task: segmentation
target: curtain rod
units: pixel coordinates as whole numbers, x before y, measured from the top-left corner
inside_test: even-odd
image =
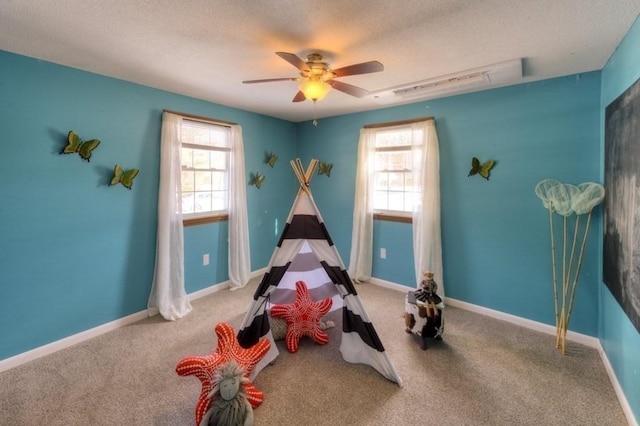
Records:
[[[237,123],[222,120],[209,118],[207,117],[190,114],[181,112],[164,109],[163,111],[166,112],[182,116],[187,118],[213,123],[232,126],[233,125],[237,125]]]
[[[367,125],[363,126],[363,128],[368,128],[366,129],[375,128],[388,127],[401,125],[410,124],[423,121],[434,120],[434,117],[424,117],[422,118],[412,119],[383,123],[379,123]]]

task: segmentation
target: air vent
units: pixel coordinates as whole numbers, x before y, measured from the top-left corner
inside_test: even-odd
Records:
[[[522,62],[520,58],[510,61],[453,74],[381,90],[370,93],[369,98],[379,103],[386,104],[411,100],[424,100],[477,91],[516,83],[522,80]]]

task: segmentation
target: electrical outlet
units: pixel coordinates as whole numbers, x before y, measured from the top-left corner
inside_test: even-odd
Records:
[[[380,258],[382,259],[386,259],[386,248],[381,248],[380,251]]]
[[[204,254],[202,258],[202,262],[203,266],[205,266],[209,265],[210,260],[208,252],[207,254]]]

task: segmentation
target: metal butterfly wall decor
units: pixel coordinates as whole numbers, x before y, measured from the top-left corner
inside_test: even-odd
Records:
[[[90,161],[91,156],[93,150],[97,148],[100,143],[99,139],[93,139],[83,142],[79,136],[75,131],[72,130],[68,132],[67,143],[63,150],[60,154],[69,154],[78,153],[83,160]]]
[[[250,180],[249,184],[256,186],[259,190],[265,179],[265,176],[260,174],[259,172],[254,173],[251,173]]]
[[[331,171],[333,165],[334,164],[330,163],[319,162],[318,170],[318,174],[320,175],[324,174],[328,177],[330,177]]]
[[[266,163],[272,168],[273,168],[278,158],[278,156],[272,152],[270,152],[266,154],[265,164]]]
[[[127,189],[131,190],[132,188],[133,181],[138,174],[140,169],[132,169],[125,171],[122,168],[119,164],[116,164],[114,168],[114,175],[110,183],[111,186],[116,185],[120,183]]]
[[[479,159],[476,157],[472,157],[472,167],[467,177],[472,176],[477,174],[484,178],[484,179],[489,180],[491,170],[497,162],[494,160],[490,160],[484,163],[480,163]]]

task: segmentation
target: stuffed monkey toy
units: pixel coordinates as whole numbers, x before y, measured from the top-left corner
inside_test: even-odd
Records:
[[[253,426],[253,409],[246,397],[244,388],[241,384],[250,382],[248,378],[244,377],[244,369],[233,361],[228,363],[223,365],[215,371],[213,381],[215,384],[209,395],[211,402],[211,406],[204,416],[199,426]]]

